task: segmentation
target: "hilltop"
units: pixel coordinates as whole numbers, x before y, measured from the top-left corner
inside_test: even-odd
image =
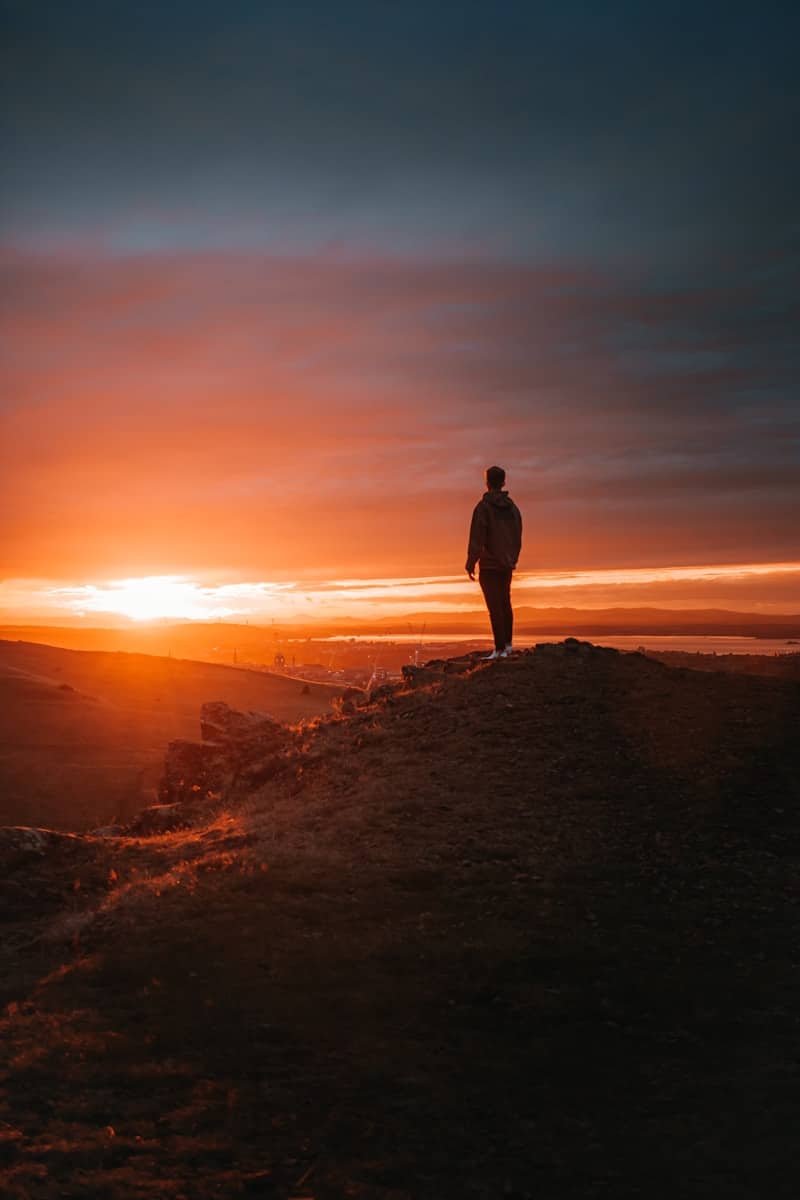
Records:
[[[797,1115],[797,841],[800,792],[799,685],[796,681],[674,669],[643,657],[570,642],[489,664],[472,657],[430,664],[361,704],[344,699],[335,715],[284,727],[207,707],[204,744],[173,747],[162,790],[169,830],[150,837],[136,821],[114,837],[0,831],[0,868],[7,920],[0,979],[6,1005],[0,1181],[15,1199],[257,1196],[408,1200],[793,1195]],[[197,763],[197,783],[169,771],[177,761]]]
[[[210,696],[226,700],[235,707],[265,709],[284,721],[294,721],[329,710],[331,698],[341,690],[317,683],[308,684],[268,673],[143,654],[71,650],[37,643],[0,641],[0,824],[46,825],[65,830],[80,830],[131,816],[154,797],[167,745],[172,738],[196,736],[199,706]]]

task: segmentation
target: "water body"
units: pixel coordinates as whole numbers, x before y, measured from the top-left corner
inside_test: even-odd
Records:
[[[655,651],[679,651],[688,653],[769,655],[792,653],[800,653],[800,644],[793,644],[786,639],[777,639],[722,635],[662,635],[648,634],[626,635],[608,635],[601,632],[595,634],[582,634],[580,639],[630,652],[641,647]],[[415,645],[425,648],[457,643],[489,644],[490,638],[471,634],[440,634],[420,638],[419,634],[393,634],[359,635],[352,637],[329,637],[318,640],[329,642],[353,641],[371,643],[390,643]],[[518,639],[515,643],[519,649],[538,643],[563,641],[570,633],[544,633],[533,637]]]
[[[787,644],[787,640],[723,635],[605,635],[601,633],[581,639],[623,650],[635,650],[641,647],[655,651],[679,651],[687,653],[769,655],[796,652],[800,652],[800,644],[795,645]],[[548,636],[537,641],[562,639]]]

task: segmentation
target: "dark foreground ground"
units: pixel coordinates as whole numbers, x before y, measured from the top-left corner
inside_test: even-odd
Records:
[[[157,838],[57,839],[49,850],[7,837],[2,882],[6,934],[0,964],[3,1060],[0,1117],[0,1191],[17,1200],[61,1198],[357,1197],[361,1200],[640,1197],[788,1197],[798,1194],[798,1056],[800,685],[791,681],[670,669],[640,656],[562,650],[533,652],[460,675],[436,673],[354,714],[300,728],[283,770],[259,792],[212,806],[193,828]]]

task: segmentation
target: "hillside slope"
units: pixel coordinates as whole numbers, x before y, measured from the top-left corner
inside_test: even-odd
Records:
[[[0,967],[6,1017],[1,1184],[16,1198],[260,1196],[410,1200],[512,1197],[788,1197],[796,1191],[797,1070],[798,808],[800,793],[799,685],[787,681],[669,669],[644,657],[563,644],[492,664],[436,663],[363,709],[289,730],[278,766],[264,785],[199,802],[190,826],[161,837],[75,838],[9,832],[0,841],[7,930]]]
[[[172,738],[197,736],[199,704],[212,695],[240,708],[266,709],[281,720],[294,721],[328,710],[336,690],[320,684],[310,684],[270,674],[184,660],[117,652],[78,651],[31,643],[0,641],[0,824],[25,823],[78,831],[132,815],[154,795],[167,744]]]

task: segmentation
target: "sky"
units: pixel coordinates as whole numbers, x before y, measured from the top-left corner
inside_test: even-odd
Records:
[[[289,591],[307,607],[350,604],[343,580],[385,581],[365,604],[419,599],[414,581],[459,580],[469,519],[487,464],[501,463],[526,524],[521,569],[546,603],[552,578],[594,582],[568,594],[590,604],[611,586],[615,599],[800,611],[800,402],[798,395],[800,96],[795,61],[800,9],[787,3],[676,2],[317,3],[0,0],[4,45],[0,243],[2,354],[0,616],[44,618],[120,589],[119,580],[158,580],[164,602],[176,580],[262,617]]]

